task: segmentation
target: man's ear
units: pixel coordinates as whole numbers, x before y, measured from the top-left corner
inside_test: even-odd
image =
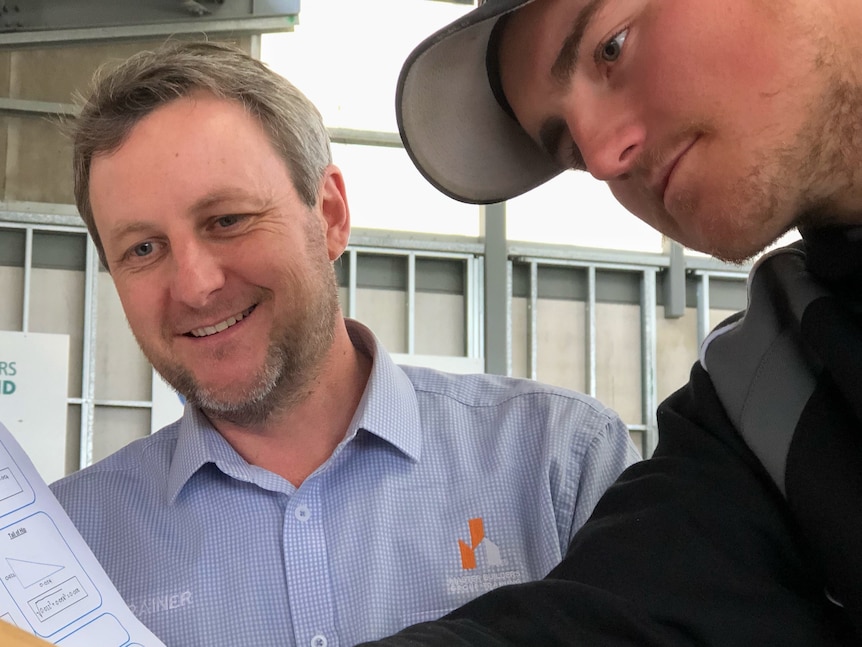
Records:
[[[319,209],[326,226],[325,237],[330,261],[334,261],[341,256],[349,241],[350,229],[350,217],[343,176],[339,168],[330,164],[325,170],[321,182],[318,200]]]

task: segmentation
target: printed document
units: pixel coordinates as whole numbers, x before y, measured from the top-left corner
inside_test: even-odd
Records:
[[[65,647],[165,647],[131,612],[101,566],[23,450],[6,427],[0,422],[0,583],[0,618],[51,643]]]

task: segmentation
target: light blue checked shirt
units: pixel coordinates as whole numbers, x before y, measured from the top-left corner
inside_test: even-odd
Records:
[[[367,328],[348,319],[352,342],[374,358],[370,380],[344,439],[332,456],[297,488],[276,475],[244,461],[197,410],[187,407],[181,420],[50,486],[136,615],[170,647],[343,647],[384,636],[415,622],[433,619],[496,586],[543,577],[560,560],[572,534],[585,522],[601,494],[625,467],[639,458],[625,426],[613,412],[587,396],[530,381],[485,375],[453,375],[423,368],[397,366]]]

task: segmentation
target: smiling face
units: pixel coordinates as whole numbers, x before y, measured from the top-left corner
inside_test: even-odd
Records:
[[[858,90],[849,98],[820,23],[794,3],[759,0],[537,0],[508,17],[499,50],[502,86],[518,120],[531,137],[564,165],[585,169],[607,183],[618,200],[630,211],[666,235],[691,248],[736,261],[750,257],[799,222],[843,201],[848,163],[839,150],[849,131],[858,136]]]
[[[345,230],[329,226],[333,209],[335,221],[347,214],[342,179],[336,168],[327,168],[316,207],[309,207],[299,198],[287,169],[257,121],[237,103],[200,93],[162,105],[135,125],[118,150],[96,156],[91,165],[90,199],[112,276],[133,333],[147,358],[169,383],[212,417],[250,425],[302,398],[331,345],[339,309],[332,264],[346,245]]]

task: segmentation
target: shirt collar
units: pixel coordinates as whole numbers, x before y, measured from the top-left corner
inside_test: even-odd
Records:
[[[362,324],[352,319],[344,319],[353,346],[371,358],[372,368],[365,390],[344,438],[332,456],[337,454],[362,430],[388,442],[412,460],[418,461],[421,454],[421,426],[416,395],[412,383],[402,369],[398,367],[370,330]],[[179,425],[178,437],[167,479],[167,497],[172,504],[189,479],[204,465],[212,462],[224,473],[241,480],[255,483],[273,490],[279,489],[268,477],[283,482],[280,478],[246,462],[217,431],[203,413],[196,407],[187,403]]]
[[[347,330],[355,347],[372,358],[372,369],[367,385],[349,428],[349,437],[359,430],[364,430],[391,444],[414,461],[420,460],[422,439],[418,402],[413,384],[403,370],[395,364],[391,357],[368,328],[354,319],[346,319]]]
[[[203,413],[196,407],[187,403],[179,423],[177,442],[172,458],[167,480],[167,497],[172,504],[189,479],[202,467],[207,464],[215,464],[222,472],[245,481],[257,481],[256,471],[264,472],[246,462],[217,431]]]

